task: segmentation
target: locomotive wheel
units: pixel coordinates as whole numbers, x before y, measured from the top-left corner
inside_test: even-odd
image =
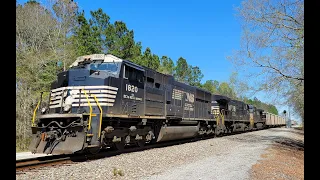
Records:
[[[123,151],[125,147],[125,142],[123,141],[119,142],[114,143],[115,148],[120,151]]]
[[[221,133],[219,128],[217,128],[219,127],[215,128],[215,137],[219,137],[219,136]]]
[[[146,142],[144,141],[146,140],[139,140],[136,142],[137,146],[142,147],[144,147]]]
[[[98,154],[102,148],[103,147],[92,147],[94,148],[89,148],[88,150],[91,154],[95,155],[93,154]]]
[[[227,134],[231,134],[232,132],[233,131],[229,128],[227,128]]]
[[[125,144],[130,144],[131,139],[130,141],[131,138],[130,135],[127,135],[124,140],[125,142]]]
[[[218,130],[214,129],[214,133],[212,135],[213,138],[216,138],[217,136],[217,131]]]
[[[151,131],[150,130],[146,136],[146,138],[145,142],[147,143],[151,143],[153,139],[155,139],[154,133]]]
[[[125,138],[123,137],[121,137],[121,141],[119,142],[114,142],[113,144],[115,149],[119,151],[123,151],[125,149],[126,141],[125,143]]]

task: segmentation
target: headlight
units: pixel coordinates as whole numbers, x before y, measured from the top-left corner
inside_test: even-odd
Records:
[[[46,107],[44,107],[41,109],[41,113],[44,114],[46,111],[47,110]]]
[[[63,97],[67,97],[69,94],[69,92],[70,90],[66,91],[63,92]]]
[[[68,112],[71,108],[71,105],[65,105],[64,107],[64,111]]]
[[[72,105],[73,99],[71,96],[68,96],[65,101],[64,106],[64,111],[66,111],[66,112],[70,110]]]

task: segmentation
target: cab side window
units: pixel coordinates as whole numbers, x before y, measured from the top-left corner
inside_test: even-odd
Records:
[[[143,76],[144,76],[143,72],[129,66],[124,65],[124,78],[129,80],[130,81],[136,81],[140,83],[143,83]]]

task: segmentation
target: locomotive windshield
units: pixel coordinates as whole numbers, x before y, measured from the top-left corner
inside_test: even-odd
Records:
[[[118,62],[106,62],[96,61],[96,62],[89,64],[86,65],[86,68],[90,70],[101,71],[105,71],[109,73],[115,74],[115,76],[118,72],[120,65],[120,63]]]

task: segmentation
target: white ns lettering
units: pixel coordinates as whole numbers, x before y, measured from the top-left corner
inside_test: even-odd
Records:
[[[194,94],[188,93],[186,93],[186,101],[193,103],[194,103]]]

